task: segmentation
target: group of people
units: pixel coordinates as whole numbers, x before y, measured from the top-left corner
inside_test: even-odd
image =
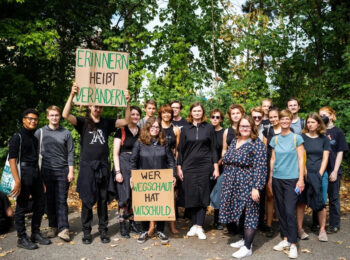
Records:
[[[306,205],[313,209],[315,225],[319,230],[319,241],[327,241],[325,206],[328,198],[330,211],[328,233],[338,232],[340,225],[340,199],[339,194],[343,153],[348,150],[343,131],[332,124],[336,119],[335,111],[328,106],[320,108],[318,113],[310,113],[304,121],[298,116],[299,104],[295,98],[289,100],[286,109],[280,110],[267,99],[263,100],[261,106],[252,108],[249,116],[241,104],[233,104],[228,109],[226,115],[231,124],[226,130],[221,126],[225,116],[219,108],[210,111],[209,124],[203,104],[196,102],[191,105],[186,121],[181,115],[182,103],[177,100],[161,106],[158,111],[155,100],[148,100],[145,104],[145,117],[141,119],[141,108],[129,105],[129,94],[126,93],[127,105],[124,119],[108,119],[101,117],[102,106],[89,106],[89,111],[85,117],[73,116],[70,111],[73,99],[80,89],[74,84],[62,113],[63,118],[73,125],[80,135],[80,158],[77,191],[82,201],[81,218],[84,244],[92,244],[91,229],[93,217],[92,207],[97,203],[98,226],[101,242],[106,243],[111,242],[108,233],[108,213],[107,204],[111,196],[118,199],[120,231],[121,237],[130,238],[130,231],[140,233],[137,243],[142,243],[155,234],[163,244],[168,243],[164,221],[143,221],[140,228],[133,219],[131,171],[135,169],[172,169],[176,207],[185,207],[185,215],[193,221],[186,236],[196,236],[200,239],[207,239],[203,227],[207,209],[211,201],[214,208],[214,227],[221,230],[225,223],[229,232],[243,230],[243,238],[230,246],[239,250],[233,253],[233,257],[240,258],[251,255],[253,240],[258,227],[269,237],[273,236],[272,222],[275,213],[279,221],[282,240],[272,249],[281,251],[289,246],[289,258],[297,258],[297,238],[307,239],[308,235],[303,229],[303,218]],[[23,128],[11,138],[9,152],[9,160],[15,183],[12,195],[17,197],[16,210],[14,216],[18,239],[18,246],[28,249],[37,249],[37,243],[44,245],[52,243],[49,239],[56,236],[70,242],[67,199],[69,184],[74,179],[74,148],[72,134],[60,125],[61,112],[57,106],[50,106],[46,111],[49,124],[37,130],[38,112],[28,108],[23,115]],[[27,237],[24,218],[30,198],[33,202],[32,233],[30,239]],[[49,231],[46,238],[40,232],[40,223],[46,207],[49,223]],[[109,155],[108,138],[114,131],[113,168],[108,160]],[[178,233],[174,222],[169,222],[171,233]]]

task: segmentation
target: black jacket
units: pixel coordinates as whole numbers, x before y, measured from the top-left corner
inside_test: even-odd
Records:
[[[321,175],[317,172],[308,172],[307,177],[308,182],[307,195],[307,202],[308,206],[312,208],[313,210],[317,212],[323,209],[325,206],[322,193],[322,179]]]
[[[173,155],[168,145],[160,145],[158,142],[154,143],[149,144],[151,145],[146,145],[138,141],[136,141],[133,147],[131,159],[130,158],[131,164],[131,169],[135,170],[136,169],[173,169],[173,176],[175,177],[176,175],[175,160]]]

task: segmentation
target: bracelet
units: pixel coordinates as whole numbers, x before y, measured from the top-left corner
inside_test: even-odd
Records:
[[[114,172],[117,174],[121,174],[121,171],[119,170]]]

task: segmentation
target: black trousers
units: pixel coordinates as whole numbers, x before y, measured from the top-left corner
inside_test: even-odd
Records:
[[[46,205],[48,218],[50,227],[54,227],[58,228],[59,232],[65,229],[69,229],[68,216],[68,208],[67,201],[69,185],[67,178],[68,171],[68,167],[63,168],[55,170],[44,168],[42,168],[42,173],[44,178],[44,182],[46,186]]]
[[[97,203],[97,212],[99,220],[98,227],[99,232],[105,232],[109,229],[107,228],[108,224],[108,210],[107,205],[108,199],[107,194],[108,196],[108,182],[107,177],[103,177],[100,183],[97,183],[97,192],[96,190],[98,196]],[[89,234],[91,231],[91,227],[93,219],[93,213],[92,209],[83,202],[82,203],[81,219],[82,223],[83,229],[84,234]]]
[[[297,243],[297,229],[296,210],[296,206],[298,197],[295,191],[296,184],[299,179],[281,179],[273,178],[272,181],[274,197],[275,207],[279,219],[281,235],[283,237],[287,237],[289,243]]]
[[[340,189],[341,175],[338,175],[336,181],[334,182],[329,182],[328,184],[328,188],[329,208],[329,226],[340,228],[340,193],[339,195]]]
[[[8,232],[11,227],[13,223],[12,221],[13,219],[9,217],[5,217],[0,219],[0,234],[4,234]]]
[[[41,177],[39,173],[38,167],[32,166],[21,166],[21,190],[20,194],[17,198],[16,209],[14,217],[18,238],[26,236],[25,218],[25,214],[27,211],[29,200],[29,196],[32,195],[33,205],[33,214],[32,218],[31,227],[32,233],[40,233],[40,227],[45,208],[45,200],[43,186],[43,182]]]
[[[157,221],[156,224],[156,231],[158,231],[164,233],[165,226],[165,222],[163,221]],[[147,232],[149,229],[150,222],[148,221],[142,221],[141,224],[142,226],[142,230],[143,232]]]
[[[196,225],[203,226],[205,219],[206,212],[206,208],[204,207],[197,207],[195,208],[189,208],[191,213],[191,219],[192,225]]]

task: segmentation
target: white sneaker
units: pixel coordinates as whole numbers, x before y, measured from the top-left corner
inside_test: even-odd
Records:
[[[195,236],[197,233],[197,225],[193,225],[189,231],[187,232],[187,236],[192,237],[190,236]]]
[[[290,244],[287,240],[283,240],[281,241],[277,244],[277,245],[273,247],[274,250],[279,251],[283,251],[283,249],[290,246]]]
[[[246,246],[242,246],[239,250],[232,254],[232,257],[240,259],[241,258],[248,257],[246,256],[251,256],[252,254],[252,249],[248,249]]]
[[[239,248],[243,247],[245,243],[244,239],[242,239],[234,243],[232,243],[229,245],[233,248]]]
[[[207,238],[202,227],[197,226],[196,231],[196,235],[197,235],[199,239],[203,240]]]
[[[289,252],[288,257],[292,259],[296,259],[298,256],[298,251],[296,246],[295,245],[291,245],[293,246],[290,246],[290,248]]]

